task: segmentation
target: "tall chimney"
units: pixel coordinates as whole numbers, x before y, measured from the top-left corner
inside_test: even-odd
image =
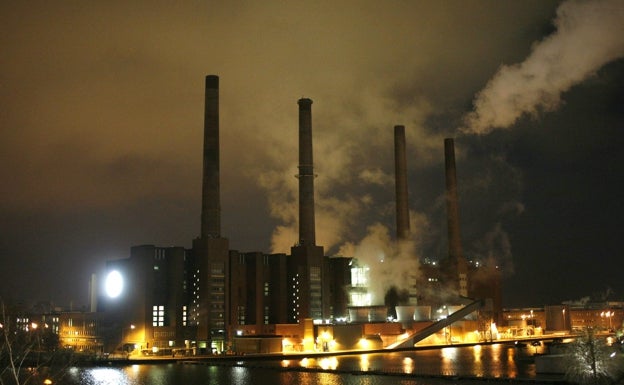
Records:
[[[315,245],[315,228],[314,205],[314,184],[313,161],[312,138],[311,99],[303,98],[298,101],[299,109],[299,173],[297,176],[299,180],[299,244],[304,245]]]
[[[395,179],[396,201],[396,222],[397,240],[404,240],[408,239],[410,230],[409,215],[407,177],[405,128],[401,125],[395,125],[394,130],[395,158]]]
[[[451,137],[444,140],[445,150],[446,191],[447,218],[448,222],[448,253],[452,264],[456,270],[457,276],[459,280],[458,287],[460,295],[467,296],[467,265],[462,251],[459,218],[459,211],[457,185],[454,145],[454,141]]]
[[[202,200],[201,231],[201,238],[216,238],[220,237],[220,187],[219,164],[219,77],[215,75],[207,75],[205,81],[205,109],[204,132]]]

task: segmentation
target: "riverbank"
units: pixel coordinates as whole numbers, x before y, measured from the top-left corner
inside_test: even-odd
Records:
[[[530,337],[511,340],[499,340],[482,342],[426,345],[404,348],[357,350],[343,350],[320,352],[316,351],[240,354],[196,355],[176,355],[164,356],[152,355],[148,356],[142,355],[131,355],[124,357],[102,357],[82,361],[81,364],[100,366],[105,365],[128,365],[158,363],[199,362],[214,363],[232,361],[252,361],[292,359],[297,359],[365,354],[406,352],[438,349],[450,347],[468,347],[478,345],[483,346],[501,344],[511,346],[522,346],[529,345],[534,342],[546,343],[555,343],[564,338],[574,337],[570,335],[547,335],[549,336]]]

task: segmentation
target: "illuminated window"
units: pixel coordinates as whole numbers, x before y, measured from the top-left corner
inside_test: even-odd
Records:
[[[152,324],[156,327],[160,327],[164,326],[164,319],[165,313],[164,306],[162,305],[154,305],[153,308],[153,320]]]
[[[368,282],[368,276],[369,268],[366,266],[362,267],[355,267],[351,268],[351,282],[352,286],[358,287],[367,286]]]
[[[237,313],[238,324],[241,325],[245,325],[245,319],[246,321],[245,312],[245,306],[238,306]]]
[[[351,294],[350,292],[351,305],[354,306],[370,306],[371,304],[371,296],[369,293],[365,293],[353,292]]]

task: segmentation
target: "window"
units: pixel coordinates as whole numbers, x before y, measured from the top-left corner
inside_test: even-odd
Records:
[[[245,306],[238,306],[237,310],[237,314],[238,324],[241,325],[245,325]]]
[[[153,326],[156,327],[160,327],[165,326],[164,323],[165,313],[164,306],[162,305],[154,305],[153,308]]]
[[[368,282],[368,275],[369,269],[366,265],[365,267],[353,267],[351,270],[351,282],[352,286],[359,287],[367,286]]]
[[[371,299],[371,295],[368,293],[354,292],[350,293],[351,306],[370,306],[372,302]]]

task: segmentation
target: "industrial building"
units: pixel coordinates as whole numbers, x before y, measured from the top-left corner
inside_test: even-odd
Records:
[[[280,330],[304,340],[319,338],[312,324],[326,324],[384,322],[397,318],[395,305],[424,306],[435,309],[445,305],[465,305],[472,302],[470,298],[489,299],[486,306],[488,322],[499,319],[501,314],[500,275],[488,275],[478,279],[480,268],[468,263],[462,253],[453,139],[446,139],[444,143],[446,166],[446,198],[448,218],[449,254],[436,265],[422,264],[422,274],[413,273],[413,281],[403,290],[408,295],[383,304],[370,302],[367,292],[367,266],[360,266],[356,256],[341,257],[324,255],[324,248],[316,243],[314,201],[314,173],[312,129],[312,99],[299,98],[299,162],[297,175],[299,186],[299,239],[294,241],[290,255],[230,250],[228,239],[221,235],[219,117],[219,77],[209,74],[205,80],[205,101],[201,225],[199,234],[190,250],[179,247],[164,248],[148,245],[132,247],[129,258],[107,262],[111,288],[123,283],[123,288],[100,300],[98,310],[102,313],[100,329],[104,335],[107,349],[119,349],[129,346],[144,352],[176,351],[198,353],[222,352],[245,345],[240,339],[263,335],[274,335]],[[394,129],[396,198],[397,245],[410,237],[405,128],[397,125]],[[439,298],[435,294],[441,286],[450,287],[455,294],[452,298]],[[292,342],[291,346],[306,346],[304,342]],[[423,282],[416,281],[416,276],[428,277]],[[429,310],[428,321],[434,318]],[[414,320],[414,313],[406,315]]]
[[[91,295],[91,312],[30,312],[13,308],[8,315],[9,322],[0,326],[3,332],[13,329],[28,333],[40,324],[49,325],[60,338],[60,345],[79,351],[106,352],[120,351],[144,355],[173,354],[188,355],[225,352],[254,353],[409,347],[415,344],[473,342],[592,327],[608,330],[621,327],[624,315],[622,303],[604,303],[578,308],[566,305],[502,311],[501,275],[496,266],[485,265],[464,257],[459,222],[459,204],[453,138],[444,139],[448,244],[448,255],[438,261],[421,260],[417,271],[406,271],[409,282],[386,297],[384,303],[374,303],[370,294],[371,268],[353,256],[326,256],[323,246],[316,243],[314,201],[314,173],[311,99],[299,98],[299,161],[297,177],[299,184],[299,238],[294,241],[289,255],[231,250],[227,239],[221,233],[219,134],[219,77],[210,74],[205,80],[205,104],[201,224],[199,236],[192,241],[192,248],[143,245],[132,247],[128,258],[108,261],[104,295]],[[397,249],[410,238],[405,127],[397,124],[394,128],[396,215],[396,237]],[[92,284],[91,294],[98,292]]]

